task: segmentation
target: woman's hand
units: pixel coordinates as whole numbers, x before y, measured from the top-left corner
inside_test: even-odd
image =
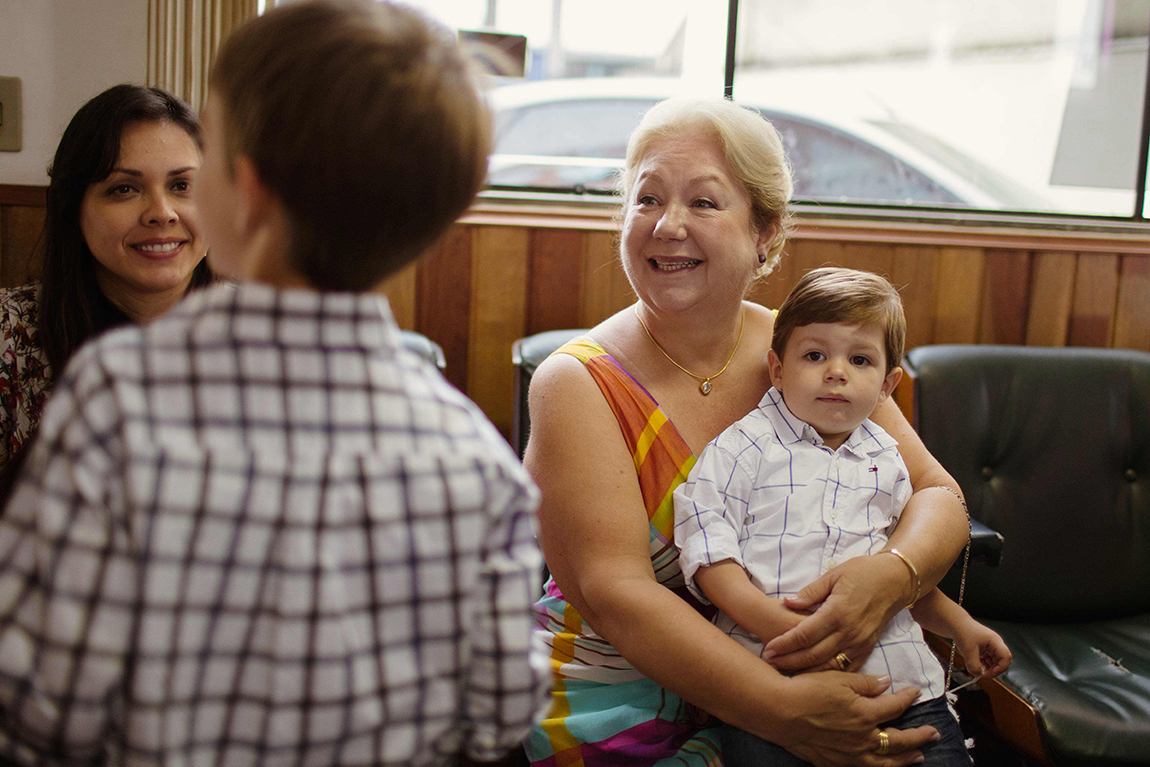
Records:
[[[927,726],[906,730],[883,728],[889,740],[888,752],[878,756],[880,724],[898,717],[913,702],[920,690],[911,686],[886,696],[882,694],[890,684],[889,677],[878,678],[868,675],[825,672],[793,678],[784,707],[794,713],[779,733],[771,733],[771,738],[792,753],[819,767],[839,767],[846,765],[869,767],[890,767],[915,763],[921,760],[921,746],[940,737],[935,729]]]
[[[763,657],[782,672],[792,673],[808,670],[840,669],[834,658],[840,653],[846,654],[852,668],[859,668],[869,655],[891,618],[914,597],[914,588],[906,568],[895,556],[882,554],[852,558],[830,570],[818,579],[805,587],[794,597],[783,600],[786,606],[796,611],[815,610],[794,628],[777,637],[766,645]]]

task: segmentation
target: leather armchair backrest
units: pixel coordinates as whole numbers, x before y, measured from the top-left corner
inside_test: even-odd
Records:
[[[973,569],[966,588],[966,605],[974,615],[1018,621],[1050,622],[1101,619],[1150,611],[1150,353],[1107,349],[988,346],[925,346],[911,351],[905,361],[915,378],[915,425],[925,444],[960,483],[973,516],[1006,536],[1000,567]]]
[[[446,366],[444,352],[440,346],[425,336],[414,331],[400,330],[400,343],[408,350],[416,354],[423,359],[433,365],[442,372]]]
[[[530,427],[528,400],[528,392],[531,378],[541,362],[557,349],[572,339],[586,333],[587,329],[563,329],[543,332],[520,339],[514,343],[512,350],[512,360],[514,367],[513,390],[513,416],[511,434],[512,446],[522,460],[527,443]]]

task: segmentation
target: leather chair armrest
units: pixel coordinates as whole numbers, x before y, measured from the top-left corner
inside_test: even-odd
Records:
[[[1004,537],[1001,534],[977,520],[971,519],[971,561],[976,561],[992,566],[998,566],[1001,562]]]

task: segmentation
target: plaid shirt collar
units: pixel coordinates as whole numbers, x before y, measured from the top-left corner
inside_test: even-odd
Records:
[[[200,338],[222,336],[244,344],[275,344],[290,348],[344,347],[377,350],[381,348],[394,349],[400,345],[396,324],[387,302],[381,296],[367,293],[322,293],[310,290],[283,289],[260,283],[245,282],[240,284],[228,284],[195,293],[182,303],[179,312],[201,314],[204,321],[194,330]]]

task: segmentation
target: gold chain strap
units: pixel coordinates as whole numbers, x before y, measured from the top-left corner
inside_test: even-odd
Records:
[[[964,595],[971,548],[971,520],[967,504],[961,493],[948,486],[934,486],[938,489],[944,490],[954,495],[962,506],[966,515],[968,526],[968,540],[965,548],[963,565],[960,583],[960,587],[957,604],[961,607]],[[944,689],[944,694],[950,690],[952,675],[954,668],[954,662],[956,654],[956,641],[951,638],[951,649]]]
[[[699,387],[701,392],[704,396],[709,394],[713,388],[711,381],[724,373],[733,359],[741,342],[745,321],[745,307],[742,311],[739,331],[735,346],[721,370],[710,376],[701,376],[688,370],[671,357],[655,338],[639,314],[638,309],[638,304],[634,304],[634,313],[644,330],[647,336],[659,351],[676,367],[690,376],[702,382]]]

